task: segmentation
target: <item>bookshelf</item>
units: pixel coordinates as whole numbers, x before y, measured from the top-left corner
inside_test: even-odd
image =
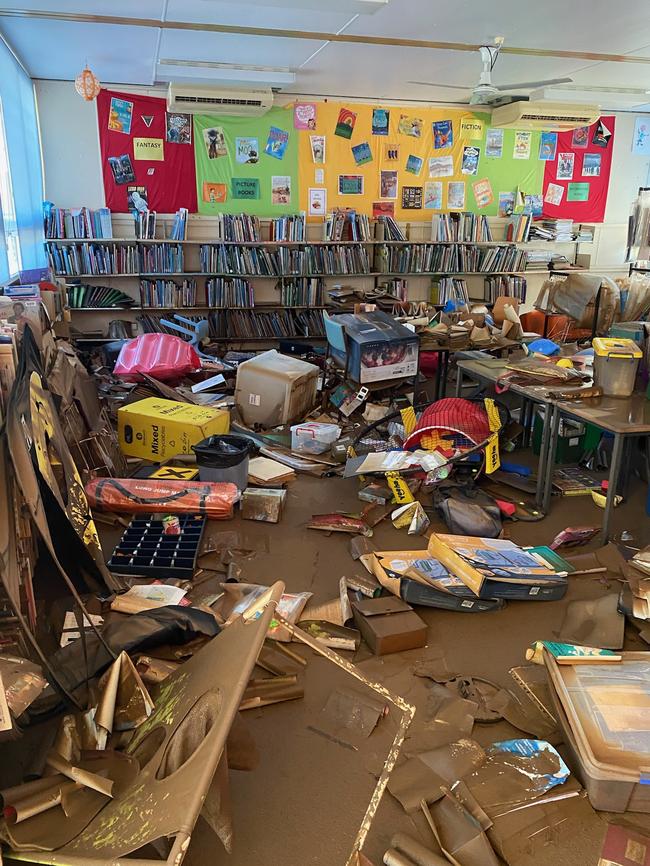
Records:
[[[57,275],[69,281],[117,288],[134,302],[129,306],[70,306],[70,313],[80,330],[106,331],[110,317],[134,322],[137,318],[142,326],[156,329],[155,317],[174,313],[209,316],[211,338],[217,342],[239,343],[285,339],[314,339],[323,337],[322,311],[329,308],[326,289],[352,280],[358,288],[372,291],[388,280],[409,281],[402,294],[410,300],[431,300],[431,279],[467,279],[470,285],[469,299],[477,302],[489,300],[487,285],[477,285],[478,280],[520,278],[547,273],[526,269],[526,249],[556,248],[548,241],[517,242],[495,239],[506,233],[506,223],[495,221],[488,240],[432,240],[432,223],[411,224],[408,240],[372,236],[325,238],[322,223],[298,226],[304,237],[272,237],[274,221],[258,221],[255,239],[224,238],[223,222],[217,217],[189,216],[186,239],[167,239],[174,215],[157,217],[157,238],[136,238],[130,214],[112,214],[111,238],[46,238],[46,250],[67,256],[55,260]],[[103,258],[109,251],[117,263],[116,272],[97,273],[95,265],[73,274],[61,274],[63,261],[82,261],[81,250],[85,247],[88,262],[89,245],[99,246]],[[210,283],[250,283],[249,302],[234,301],[226,289],[219,303],[209,303]],[[140,294],[143,283],[167,283],[168,296],[163,288],[153,304]],[[176,303],[184,289],[193,297],[194,303]],[[254,317],[260,318],[260,335],[248,328]],[[379,224],[369,222],[364,230],[374,235]],[[313,319],[291,317],[314,311]],[[577,253],[577,241],[569,246]],[[576,254],[566,257],[575,262]]]

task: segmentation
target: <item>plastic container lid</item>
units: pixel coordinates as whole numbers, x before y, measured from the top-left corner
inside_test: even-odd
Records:
[[[213,435],[196,444],[191,446],[196,455],[198,464],[206,468],[220,468],[237,466],[248,456],[254,447],[252,442],[247,437],[232,435]]]
[[[614,358],[627,358],[640,359],[642,356],[642,352],[633,340],[627,338],[601,337],[593,339],[592,344],[595,354],[602,357],[604,356]]]

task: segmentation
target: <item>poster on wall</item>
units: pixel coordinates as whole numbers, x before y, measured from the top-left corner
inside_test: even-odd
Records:
[[[544,201],[555,206],[559,206],[562,201],[564,193],[564,187],[561,185],[553,183],[549,183],[545,194]]]
[[[364,179],[363,175],[349,174],[351,175],[339,175],[338,180],[338,189],[339,195],[363,195],[364,189]]]
[[[420,138],[422,134],[423,122],[421,118],[410,115],[402,114],[400,117],[398,125],[398,132],[404,135]]]
[[[384,156],[385,161],[394,162],[398,162],[400,155],[400,144],[393,144],[385,143]]]
[[[407,158],[405,169],[408,172],[415,175],[419,175],[422,168],[423,163],[423,159],[415,155],[411,154]]]
[[[602,118],[597,123],[592,136],[592,144],[599,147],[606,148],[612,135],[612,130],[610,129],[610,125],[613,127],[613,122],[610,124],[609,119],[606,125]]]
[[[443,208],[442,199],[442,191],[443,185],[441,181],[428,181],[425,183],[424,196],[424,209],[434,209],[438,210]]]
[[[555,160],[557,148],[558,134],[555,132],[542,132],[540,136],[539,153],[539,160],[546,161],[551,161]]]
[[[380,135],[387,136],[389,133],[390,111],[384,109],[376,108],[372,110],[371,130],[373,135]]]
[[[451,210],[464,210],[465,206],[465,181],[449,181],[447,189],[447,208]]]
[[[265,154],[279,160],[283,159],[287,149],[290,134],[286,131],[274,126],[270,126],[269,132],[265,148]]]
[[[192,141],[192,120],[191,115],[184,113],[172,113],[166,112],[166,142],[176,144],[191,145]]]
[[[575,154],[571,152],[562,152],[558,154],[557,171],[556,178],[559,180],[570,180],[573,178]]]
[[[207,153],[208,159],[216,159],[227,156],[228,153],[223,128],[219,126],[215,126],[203,130],[203,137],[204,143]]]
[[[464,146],[463,151],[461,169],[461,174],[472,175],[476,175],[478,172],[478,168],[480,156],[480,149],[473,146]]]
[[[132,163],[129,154],[124,154],[117,157],[109,157],[108,161],[115,183],[119,185],[132,184],[135,180],[135,175]]]
[[[380,185],[379,196],[380,198],[397,199],[398,189],[398,172],[393,170],[381,170],[380,175]]]
[[[316,126],[317,110],[317,105],[313,103],[296,102],[294,106],[294,128],[300,130],[315,130]]]
[[[310,188],[308,192],[309,197],[308,212],[310,216],[325,216],[327,212],[327,190],[322,188]]]
[[[485,152],[485,158],[501,159],[503,154],[503,146],[504,130],[496,128],[488,128],[486,133]]]
[[[395,217],[395,205],[394,201],[376,201],[372,203],[372,218],[387,217]]]
[[[443,120],[441,121],[434,121],[432,125],[432,129],[434,149],[441,149],[453,146],[453,124],[451,120]]]
[[[540,216],[543,211],[543,200],[541,194],[525,194],[524,199],[524,204],[523,213],[532,215],[533,216]]]
[[[602,153],[585,153],[583,157],[582,166],[582,176],[595,177],[600,176],[602,157]]]
[[[486,207],[493,202],[493,196],[492,187],[489,179],[485,178],[474,182],[472,185],[474,196],[476,203],[480,209]]]
[[[202,186],[202,199],[204,202],[213,204],[220,203],[225,203],[227,199],[227,185],[223,183],[212,183],[205,181]]]
[[[271,203],[274,205],[281,205],[285,206],[291,204],[291,177],[287,175],[281,176],[272,176],[271,183]]]
[[[453,156],[443,156],[441,157],[429,157],[429,177],[431,178],[449,176],[454,175]]]
[[[589,143],[589,139],[590,127],[585,126],[573,128],[571,146],[575,149],[586,149]]]
[[[115,97],[111,97],[108,122],[108,129],[114,131],[129,135],[131,131],[133,108],[133,102]]]
[[[638,155],[650,155],[650,119],[646,116],[637,116],[635,120],[632,147],[632,153]]]
[[[515,131],[514,139],[513,156],[514,159],[530,159],[531,147],[532,133],[528,131]]]
[[[334,132],[335,135],[348,139],[352,138],[352,134],[356,121],[357,114],[346,108],[341,108],[338,117]]]
[[[422,208],[423,198],[423,190],[421,186],[402,186],[402,208],[406,210],[414,210]]]
[[[323,135],[310,135],[310,144],[312,156],[312,160],[314,164],[325,164],[326,142],[326,137]]]
[[[233,177],[231,181],[231,194],[233,199],[242,200],[256,200],[260,198],[260,184],[258,178],[243,178]]]
[[[368,142],[364,142],[351,147],[351,151],[357,166],[372,162],[372,152]]]
[[[259,161],[259,142],[257,138],[249,137],[235,137],[235,158],[237,163],[242,164],[257,164]]]
[[[576,182],[572,183],[569,183],[567,189],[567,202],[583,202],[588,201],[589,197],[590,186],[589,182]]]
[[[499,192],[498,199],[498,210],[497,215],[500,217],[510,217],[514,213],[515,203],[515,195],[514,191],[507,191],[505,192]]]
[[[142,213],[148,209],[148,193],[145,185],[129,185],[127,188],[127,199],[129,210],[134,213]]]

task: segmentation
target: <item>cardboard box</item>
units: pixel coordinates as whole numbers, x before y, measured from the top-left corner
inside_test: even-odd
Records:
[[[427,626],[411,607],[400,599],[392,597],[367,598],[352,602],[354,620],[364,639],[374,654],[382,655],[426,646],[427,634]]]
[[[178,454],[192,454],[191,446],[212,435],[228,433],[230,426],[230,416],[228,410],[218,409],[158,398],[149,398],[124,406],[118,410],[118,436],[120,448],[125,455],[143,458],[156,462],[161,462]]]
[[[285,503],[287,493],[286,489],[252,488],[248,488],[243,493],[241,499],[241,515],[243,519],[254,520],[273,523],[279,522]]]
[[[283,355],[274,350],[268,350],[238,365],[235,390],[235,404],[244,423],[249,426],[258,424],[264,427],[273,427],[303,419],[316,402],[318,377],[321,372],[317,366],[293,357]]]
[[[344,327],[347,339],[347,356],[330,343],[330,352],[338,363],[346,367],[348,376],[359,384],[397,379],[414,376],[418,371],[419,340],[415,333],[396,321],[393,317],[382,311],[353,314],[335,314],[330,318],[337,324]]]

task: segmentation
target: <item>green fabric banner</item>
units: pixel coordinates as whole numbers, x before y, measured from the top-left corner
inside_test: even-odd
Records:
[[[300,208],[298,181],[298,152],[297,133],[293,126],[292,110],[275,108],[260,118],[221,117],[206,115],[194,115],[194,147],[196,167],[198,210],[199,214],[212,215],[220,213],[246,213],[266,217],[298,212]]]

